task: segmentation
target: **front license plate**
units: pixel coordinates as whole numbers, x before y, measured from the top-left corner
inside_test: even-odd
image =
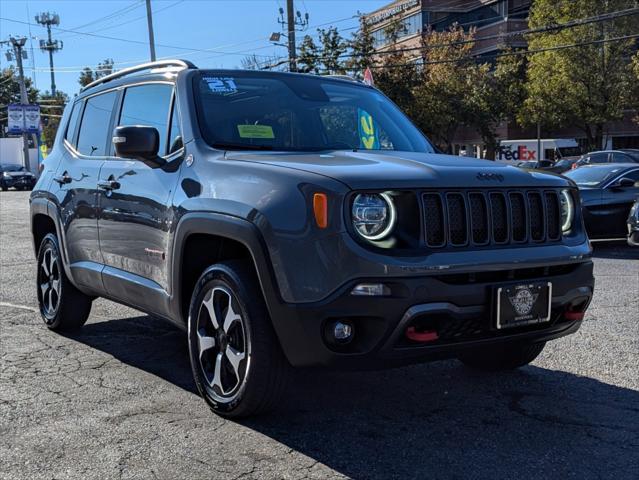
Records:
[[[497,288],[496,301],[496,329],[502,329],[541,323],[548,322],[550,319],[552,294],[552,284],[549,282],[530,282],[505,286]]]

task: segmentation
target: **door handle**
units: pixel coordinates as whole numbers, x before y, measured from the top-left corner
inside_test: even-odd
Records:
[[[71,183],[72,179],[67,173],[65,171],[63,175],[54,177],[54,181],[60,184],[61,185]]]
[[[105,181],[102,181],[98,182],[98,188],[104,190],[109,191],[116,190],[120,188],[120,183],[114,180],[109,180]]]

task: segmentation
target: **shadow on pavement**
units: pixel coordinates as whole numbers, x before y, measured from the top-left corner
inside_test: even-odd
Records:
[[[568,373],[530,366],[517,371],[497,374],[481,374],[468,370],[454,360],[377,372],[348,373],[317,371],[299,371],[279,410],[270,415],[239,421],[244,426],[271,438],[351,478],[509,478],[513,476],[543,478],[632,478],[639,469],[639,392]],[[82,332],[71,338],[112,355],[124,363],[151,373],[186,390],[194,393],[184,333],[158,319],[143,316],[86,325]]]
[[[593,257],[597,258],[614,259],[626,259],[639,260],[639,247],[632,247],[627,244],[625,240],[621,241],[616,241],[592,242],[593,248]]]

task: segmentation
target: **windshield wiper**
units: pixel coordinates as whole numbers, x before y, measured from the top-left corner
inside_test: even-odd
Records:
[[[222,143],[214,143],[211,145],[215,148],[225,150],[273,150],[273,147],[268,145],[248,145],[244,144]]]

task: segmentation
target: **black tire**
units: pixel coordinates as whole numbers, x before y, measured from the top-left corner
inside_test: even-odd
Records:
[[[2,191],[7,191],[8,189],[8,187],[6,185],[2,185],[1,187]]]
[[[526,365],[533,361],[544,349],[545,341],[538,343],[517,343],[488,349],[476,350],[460,355],[459,358],[465,365],[471,368],[487,371],[499,371],[515,369]]]
[[[215,413],[228,418],[244,417],[267,412],[276,406],[287,385],[291,368],[284,356],[272,326],[256,276],[249,263],[241,261],[228,261],[211,266],[199,278],[193,292],[189,311],[188,328],[189,353],[194,379],[199,392]],[[240,355],[229,354],[229,347]],[[209,315],[212,307],[214,313]]]
[[[42,241],[39,248],[37,268],[37,282],[36,286],[40,311],[42,318],[49,329],[59,331],[70,331],[82,327],[89,316],[93,299],[79,291],[69,280],[66,275],[63,267],[61,255],[57,238],[54,234],[47,234]]]

